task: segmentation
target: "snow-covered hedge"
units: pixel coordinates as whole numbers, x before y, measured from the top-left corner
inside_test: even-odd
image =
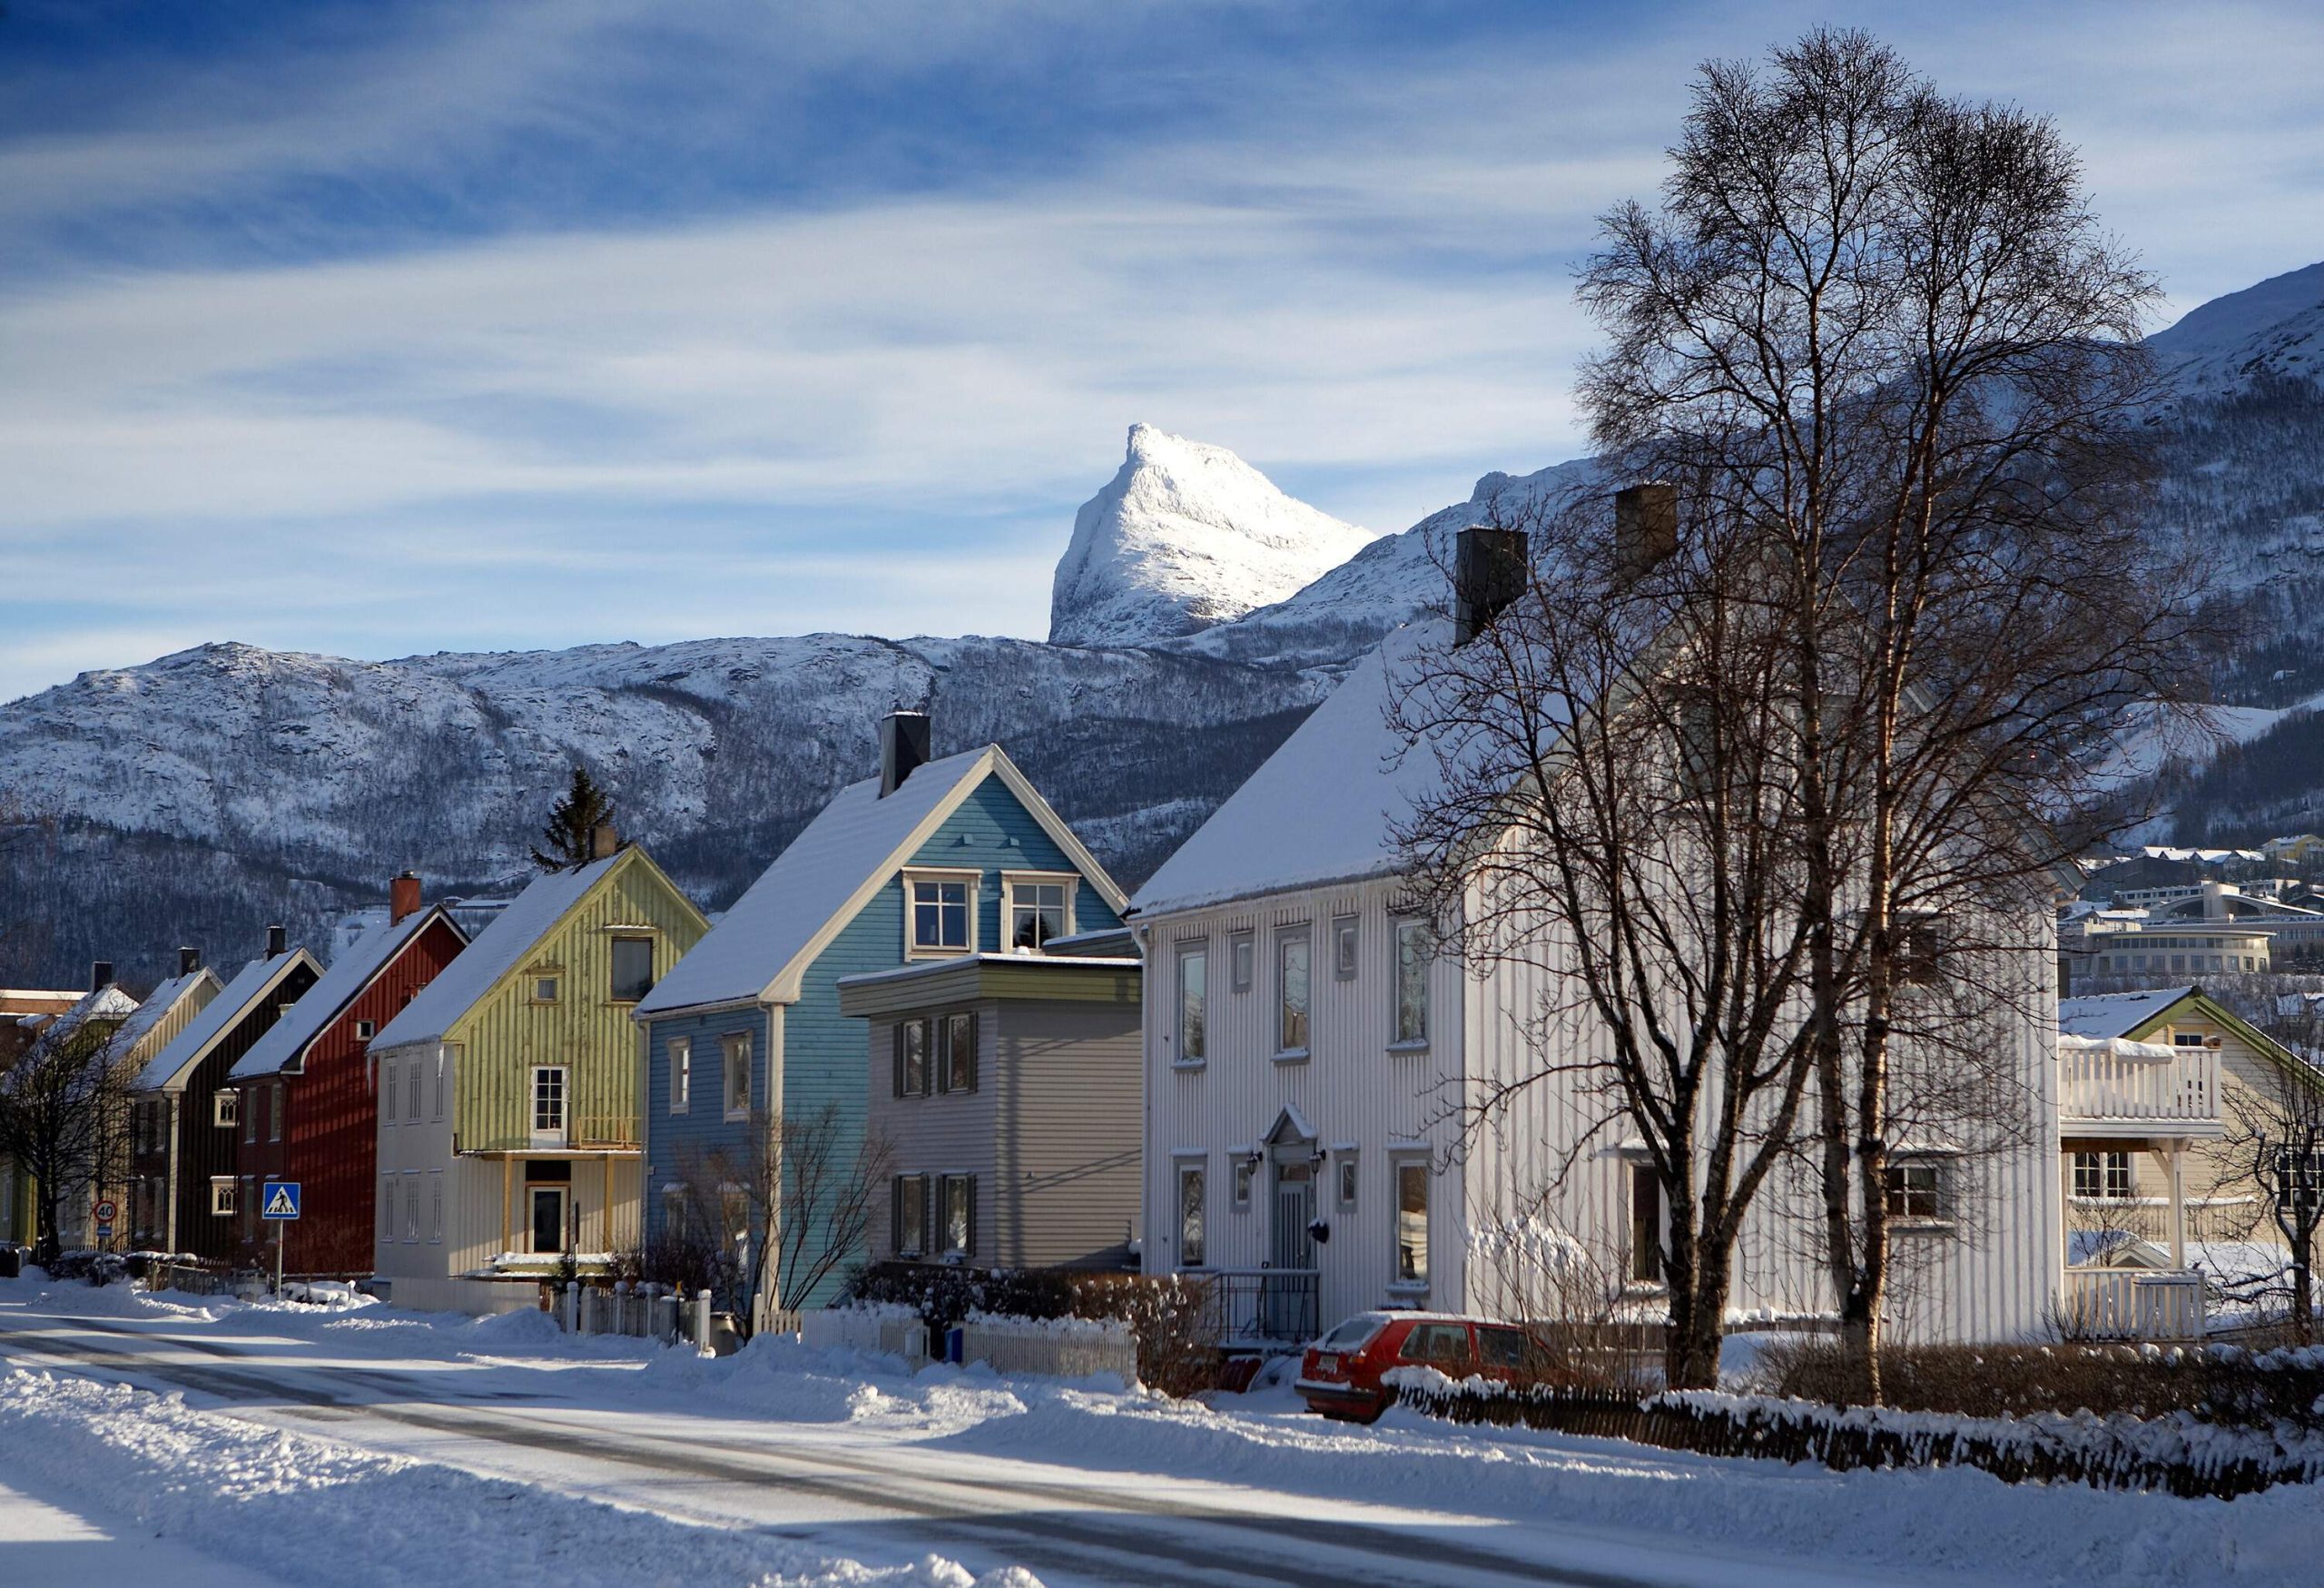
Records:
[[[1670,1392],[1639,1400],[1602,1393],[1515,1386],[1481,1378],[1454,1381],[1433,1369],[1405,1366],[1384,1376],[1403,1406],[1457,1423],[1514,1425],[1615,1438],[1701,1454],[1817,1462],[1835,1470],[1949,1466],[1974,1467],[2010,1481],[2077,1482],[2108,1489],[2158,1490],[2182,1496],[2234,1497],[2285,1483],[2324,1479],[2324,1437],[2284,1425],[2272,1429],[2221,1425],[2181,1413],[2156,1419],[2051,1414],[2018,1418],[1977,1418],[1699,1391]]]

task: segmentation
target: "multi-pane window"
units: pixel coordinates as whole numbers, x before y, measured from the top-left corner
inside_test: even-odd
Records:
[[[670,1111],[674,1114],[686,1113],[690,1108],[691,1071],[691,1039],[680,1037],[671,1039],[668,1045],[670,1074]]]
[[[1312,942],[1305,927],[1284,932],[1277,937],[1277,983],[1279,1008],[1278,1050],[1285,1053],[1305,1053],[1308,1048],[1310,1014],[1312,999],[1311,972]]]
[[[2080,1199],[2127,1199],[2132,1196],[2133,1184],[2131,1156],[2128,1151],[2077,1152],[2073,1157],[2073,1194]]]
[[[1206,1061],[1206,1015],[1207,955],[1206,943],[1198,942],[1180,947],[1177,959],[1177,1062],[1191,1064]]]
[[[1895,929],[1895,976],[1898,983],[1905,985],[1932,985],[1938,981],[1942,973],[1941,962],[1944,945],[1939,922],[1933,916],[1920,915],[1901,918]]]
[[[1662,1184],[1651,1164],[1633,1163],[1630,1174],[1630,1242],[1628,1277],[1636,1283],[1659,1284],[1663,1280],[1662,1244]]]
[[[973,1251],[974,1197],[974,1178],[968,1176],[944,1176],[939,1180],[943,1251],[966,1257]]]
[[[1206,1172],[1200,1162],[1181,1162],[1177,1166],[1178,1254],[1181,1267],[1198,1267],[1206,1262],[1205,1189]]]
[[[221,1217],[232,1217],[237,1211],[238,1183],[232,1177],[216,1177],[210,1181],[212,1215]]]
[[[731,1120],[748,1117],[752,1102],[752,1042],[748,1033],[735,1033],[722,1039],[724,1053],[725,1117]]]
[[[926,1096],[931,1089],[930,1043],[931,1022],[923,1017],[900,1021],[894,1030],[894,1095],[900,1098]]]
[[[1423,1287],[1429,1279],[1429,1165],[1423,1159],[1399,1160],[1394,1167],[1395,1204],[1394,1232],[1395,1243],[1393,1277],[1397,1284]]]
[[[231,1129],[238,1124],[240,1117],[240,1098],[238,1092],[229,1090],[222,1090],[213,1093],[213,1125],[220,1128]]]
[[[1234,933],[1230,938],[1230,975],[1232,991],[1238,993],[1251,991],[1255,976],[1255,941],[1252,933],[1246,931]]]
[[[1947,1217],[1949,1198],[1945,1164],[1937,1160],[1908,1159],[1888,1165],[1886,1177],[1886,1202],[1887,1213],[1894,1218],[1906,1219],[1936,1219]]]
[[[1433,939],[1427,922],[1415,918],[1399,919],[1394,925],[1394,1041],[1399,1043],[1419,1044],[1427,1041],[1429,1031],[1428,969],[1433,952]]]
[[[892,1186],[892,1248],[901,1257],[919,1257],[927,1250],[928,1178],[924,1175],[896,1176]]]
[[[1064,881],[1010,881],[1009,941],[1012,948],[1039,948],[1054,938],[1068,935],[1070,883]]]
[[[616,1002],[636,1002],[644,998],[654,983],[652,940],[644,938],[615,938],[611,945],[611,1000]]]
[[[536,1067],[532,1073],[533,1082],[532,1130],[535,1137],[564,1138],[566,1123],[566,1072],[562,1067]]]
[[[966,878],[920,878],[911,882],[911,948],[925,952],[965,952],[970,948],[970,884]]]
[[[408,1077],[409,1102],[409,1118],[415,1122],[421,1119],[423,1079],[423,1066],[415,1061],[410,1067]]]
[[[950,1092],[974,1091],[977,1080],[977,1017],[972,1011],[944,1015],[941,1023],[942,1041],[938,1090]]]
[[[1341,916],[1333,921],[1333,972],[1335,980],[1349,981],[1357,977],[1359,949],[1358,918],[1352,916]]]

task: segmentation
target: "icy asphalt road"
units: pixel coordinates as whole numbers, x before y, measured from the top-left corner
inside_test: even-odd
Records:
[[[1306,1588],[1414,1584],[1803,1584],[1902,1580],[1550,1524],[1301,1496],[1243,1483],[1081,1466],[937,1448],[866,1435],[849,1425],[733,1415],[712,1397],[640,1398],[598,1393],[621,1363],[382,1359],[317,1349],[311,1338],[214,1330],[166,1318],[95,1317],[28,1298],[0,1303],[0,1356],[11,1365],[184,1394],[187,1404],[268,1427],[458,1466],[470,1473],[888,1565],[940,1553],[979,1573],[1021,1565],[1049,1584],[1283,1584]]]

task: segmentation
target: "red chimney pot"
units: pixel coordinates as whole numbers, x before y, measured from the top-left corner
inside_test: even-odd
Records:
[[[390,923],[397,923],[415,913],[421,908],[421,887],[419,879],[414,872],[407,871],[390,880]]]

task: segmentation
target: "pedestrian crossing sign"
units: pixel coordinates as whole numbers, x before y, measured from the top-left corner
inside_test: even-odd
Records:
[[[300,1183],[287,1181],[269,1181],[264,1184],[262,1201],[262,1218],[271,1220],[296,1220],[300,1216]]]

